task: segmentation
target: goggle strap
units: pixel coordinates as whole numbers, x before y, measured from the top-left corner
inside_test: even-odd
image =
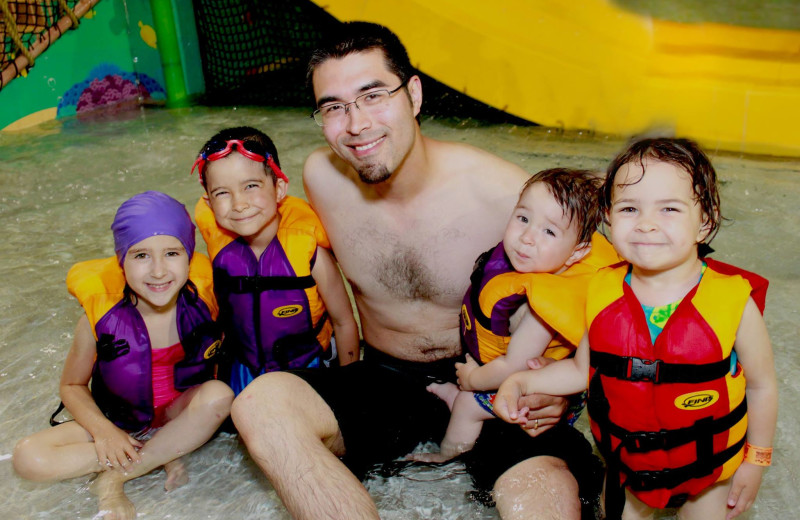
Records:
[[[266,159],[268,165],[272,170],[277,177],[283,180],[288,184],[289,180],[288,178],[280,168],[274,160],[271,154],[267,154]]]

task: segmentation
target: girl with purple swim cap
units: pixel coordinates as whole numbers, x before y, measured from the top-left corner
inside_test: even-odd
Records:
[[[89,489],[98,496],[99,508],[116,519],[133,519],[136,515],[134,506],[124,493],[124,483],[164,465],[166,472],[165,490],[169,491],[186,483],[189,477],[179,456],[191,452],[208,441],[229,413],[234,393],[223,383],[214,379],[214,357],[221,341],[215,322],[218,310],[213,295],[210,260],[204,255],[195,253],[194,225],[182,204],[161,192],[149,191],[133,197],[120,205],[111,228],[114,235],[116,257],[82,262],[73,266],[67,276],[67,286],[86,311],[78,322],[62,375],[60,387],[61,401],[75,419],[58,424],[51,418],[54,427],[28,436],[16,445],[12,464],[21,477],[36,481],[61,480],[91,473],[99,473]]]

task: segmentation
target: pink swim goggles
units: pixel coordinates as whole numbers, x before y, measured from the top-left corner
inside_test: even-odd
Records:
[[[236,139],[237,140],[219,141],[213,141],[209,143],[199,155],[192,167],[190,174],[197,168],[200,182],[205,187],[205,179],[204,174],[207,163],[221,159],[229,155],[235,148],[241,155],[251,160],[258,162],[266,162],[268,167],[273,171],[276,176],[288,183],[289,181],[287,177],[281,170],[273,158],[271,154],[266,151],[265,147],[256,141],[252,140],[248,140],[244,141]]]

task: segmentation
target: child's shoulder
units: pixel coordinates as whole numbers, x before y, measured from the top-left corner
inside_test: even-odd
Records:
[[[330,249],[330,243],[326,232],[318,216],[309,203],[302,199],[292,196],[286,196],[281,202],[278,208],[278,211],[281,217],[279,232],[290,233],[297,233],[306,234],[314,238],[317,245],[324,248]]]

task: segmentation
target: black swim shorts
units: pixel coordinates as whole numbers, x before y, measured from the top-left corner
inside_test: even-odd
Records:
[[[414,363],[393,358],[366,346],[364,360],[346,366],[322,370],[291,371],[311,385],[333,410],[344,439],[346,454],[342,460],[355,475],[362,479],[375,467],[411,453],[420,442],[441,442],[449,420],[449,411],[445,403],[425,389],[430,382],[455,381],[455,358],[429,363]],[[602,469],[598,460],[592,453],[591,445],[577,429],[562,423],[534,439],[517,426],[496,419],[485,421],[481,434],[473,450],[461,456],[472,477],[480,496],[487,497],[498,477],[517,463],[534,456],[549,455],[564,460],[578,482],[583,500],[587,502],[597,495],[602,477]]]

